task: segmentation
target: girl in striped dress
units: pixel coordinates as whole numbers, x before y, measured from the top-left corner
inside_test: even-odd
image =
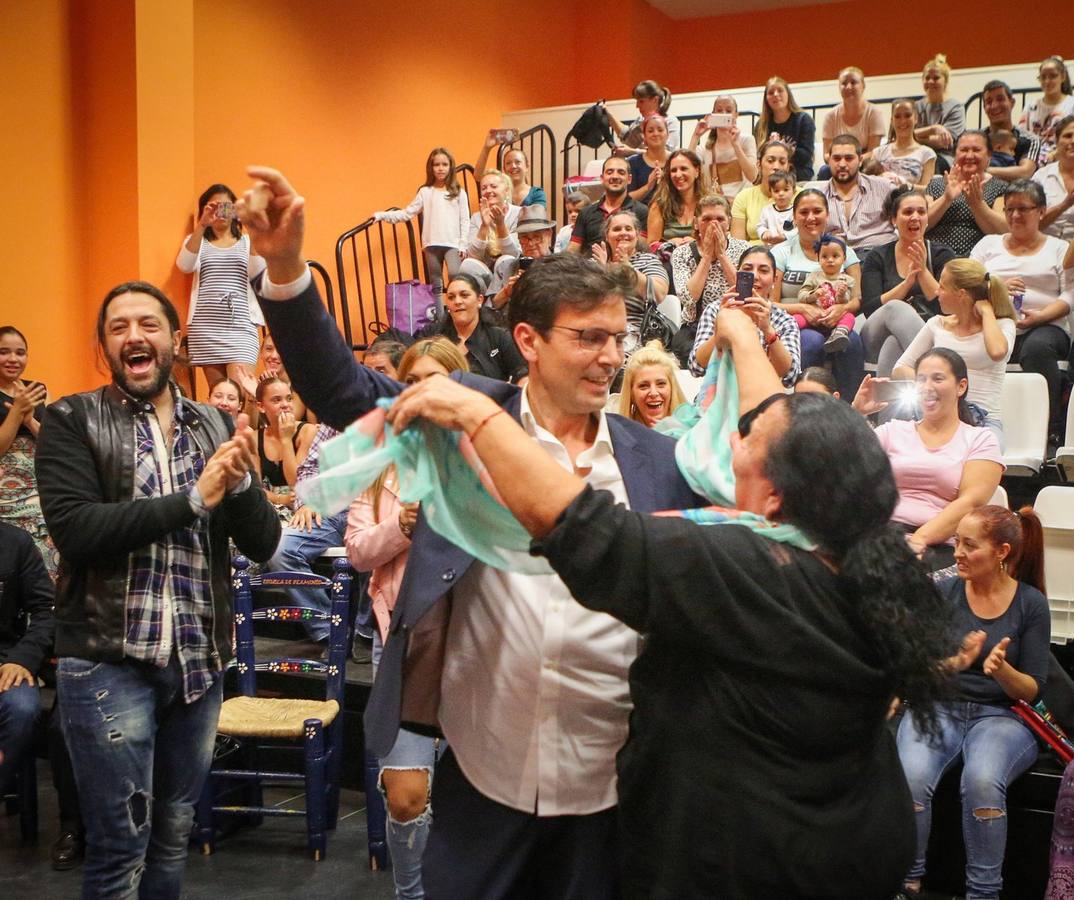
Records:
[[[203,367],[209,385],[227,377],[237,381],[252,398],[258,384],[253,374],[259,352],[258,328],[264,321],[249,282],[265,268],[264,259],[251,253],[249,238],[244,234],[234,211],[235,194],[224,184],[213,184],[199,198],[195,231],[184,240],[175,265],[183,272],[195,274],[187,323],[188,351],[192,365]]]

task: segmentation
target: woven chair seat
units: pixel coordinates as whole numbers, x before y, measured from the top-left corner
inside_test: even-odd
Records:
[[[284,738],[301,739],[304,732],[304,722],[308,719],[318,719],[327,727],[339,713],[339,703],[334,700],[323,701],[300,699],[266,698],[238,696],[227,700],[222,704],[217,732],[237,737]]]

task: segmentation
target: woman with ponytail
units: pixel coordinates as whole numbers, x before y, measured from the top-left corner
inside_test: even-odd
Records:
[[[895,364],[892,375],[896,379],[913,379],[916,361],[932,348],[946,348],[961,357],[969,378],[969,389],[965,398],[974,408],[975,416],[969,423],[986,426],[994,431],[1002,449],[1001,395],[1006,366],[1015,345],[1015,312],[1006,286],[1001,278],[991,276],[979,261],[959,258],[948,262],[940,276],[937,295],[942,314],[928,319]]]
[[[975,414],[967,400],[968,379],[965,361],[955,351],[935,347],[924,354],[915,364],[916,404],[921,414],[920,421],[896,418],[878,427],[875,432],[890,461],[900,496],[892,520],[905,531],[906,541],[932,572],[952,565],[955,528],[964,515],[989,502],[999,483],[1004,468],[1000,447],[992,430],[974,426]],[[873,387],[878,381],[867,376],[853,402],[854,408],[866,415],[882,410],[887,404],[874,402]]]
[[[1004,507],[989,504],[963,517],[957,526],[955,549],[958,577],[941,581],[938,588],[952,608],[956,635],[971,633],[958,657],[957,698],[938,707],[938,731],[926,735],[911,716],[902,720],[896,742],[914,803],[918,852],[902,891],[912,898],[920,893],[930,829],[932,795],[944,772],[960,759],[964,764],[961,780],[963,834],[967,853],[966,882],[968,898],[999,898],[1002,887],[1002,871],[1006,839],[1006,788],[1038,758],[1035,736],[1009,708],[1018,700],[1033,704],[1045,684],[1049,667],[1050,614],[1043,583],[1043,542],[1041,524],[1030,506],[1014,513]]]
[[[948,678],[942,662],[953,650],[943,600],[890,518],[899,497],[888,461],[864,419],[836,398],[814,393],[786,395],[746,312],[725,305],[717,319],[718,343],[733,362],[741,419],[719,468],[732,481],[735,510],[684,511],[682,515],[645,515],[627,508],[548,453],[488,398],[447,379],[431,379],[400,394],[390,416],[398,430],[417,417],[466,432],[506,504],[580,604],[620,620],[646,636],[630,675],[633,710],[629,739],[617,757],[622,894],[627,897],[830,897],[887,900],[895,894],[914,856],[913,809],[885,717],[894,695],[909,699],[924,731]],[[598,689],[563,673],[562,688],[580,692]],[[719,392],[710,413],[729,400]]]
[[[666,148],[669,153],[681,147],[681,127],[678,119],[669,113],[672,97],[670,90],[649,78],[636,84],[632,94],[637,106],[638,116],[624,125],[611,112],[607,111],[609,123],[623,146],[639,151],[644,145],[642,129],[647,118],[656,115],[664,118],[667,131]]]

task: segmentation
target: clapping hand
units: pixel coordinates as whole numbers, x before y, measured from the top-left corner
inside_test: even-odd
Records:
[[[955,201],[963,192],[964,188],[964,184],[961,178],[961,173],[959,168],[956,166],[944,174],[945,186],[945,195],[950,202]]]
[[[927,262],[925,247],[922,241],[913,241],[907,249],[907,254],[910,264],[907,272],[906,279],[908,282],[915,281],[918,275],[925,270]]]
[[[607,266],[609,258],[607,246],[604,242],[597,242],[591,245],[591,257],[596,263]]]
[[[13,390],[12,401],[4,401],[4,405],[19,419],[26,425],[33,417],[34,409],[46,400],[47,392],[45,386],[37,382],[27,385],[16,382]]]
[[[986,638],[986,633],[982,630],[975,630],[969,632],[965,635],[957,652],[947,659],[947,664],[949,669],[954,672],[960,672],[965,670],[977,659],[981,652]]]
[[[994,677],[999,670],[1006,664],[1006,651],[1011,641],[1011,637],[1009,636],[999,641],[993,648],[982,664],[983,673],[987,676]]]
[[[505,206],[498,202],[493,202],[488,204],[489,217],[491,226],[498,230],[504,226],[506,213],[507,211]]]
[[[973,207],[976,207],[984,204],[983,183],[980,175],[974,174],[963,186],[963,190],[968,204]]]

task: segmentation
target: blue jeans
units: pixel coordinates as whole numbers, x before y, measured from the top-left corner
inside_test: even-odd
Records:
[[[219,677],[207,693],[189,705],[183,701],[181,670],[176,655],[164,669],[128,659],[114,664],[67,657],[58,660],[57,687],[63,730],[76,777],[86,831],[86,849],[83,900],[139,898],[143,900],[177,900],[180,895],[194,808],[211,762],[220,709],[223,679]]]
[[[428,798],[425,807],[418,817],[407,821],[398,821],[388,812],[387,841],[391,857],[396,896],[400,900],[419,900],[425,896],[422,881],[422,860],[433,818],[431,803]],[[396,741],[388,755],[379,760],[380,774],[377,785],[387,807],[389,803],[383,782],[383,771],[388,770],[420,770],[426,773],[430,799],[435,765],[446,750],[447,742],[413,732],[400,727]],[[372,654],[373,658],[374,678],[382,652],[382,647],[379,630],[374,630]]]
[[[843,352],[828,355],[824,349],[824,343],[829,334],[810,328],[800,330],[802,370],[811,366],[824,366],[827,359],[831,361],[831,370],[836,381],[842,398],[848,403],[852,401],[864,376],[865,351],[860,335],[852,331],[849,336],[850,343]]]
[[[1008,785],[1031,766],[1038,756],[1037,742],[1031,731],[1007,708],[967,702],[949,703],[939,709],[939,734],[934,744],[917,730],[909,714],[902,719],[897,736],[898,749],[914,803],[918,837],[918,854],[907,880],[920,879],[925,871],[925,860],[931,822],[931,802],[936,788],[944,773],[961,757],[964,762],[961,783],[962,823],[967,859],[966,876],[967,900],[982,900],[999,897],[1007,833],[1006,794]],[[999,815],[985,816],[982,811],[998,811]]]
[[[347,520],[347,511],[343,510],[335,515],[323,518],[320,525],[314,523],[310,531],[288,527],[284,528],[275,554],[268,564],[268,571],[284,570],[307,573],[312,573],[311,564],[326,548],[342,546]],[[294,587],[289,589],[294,605],[326,612],[330,612],[331,600],[328,589],[319,587]],[[327,641],[330,629],[329,621],[325,619],[304,623],[311,640]]]
[[[17,769],[18,763],[32,741],[35,723],[40,710],[38,689],[35,684],[25,682],[0,693],[0,794],[8,787],[8,782]]]

